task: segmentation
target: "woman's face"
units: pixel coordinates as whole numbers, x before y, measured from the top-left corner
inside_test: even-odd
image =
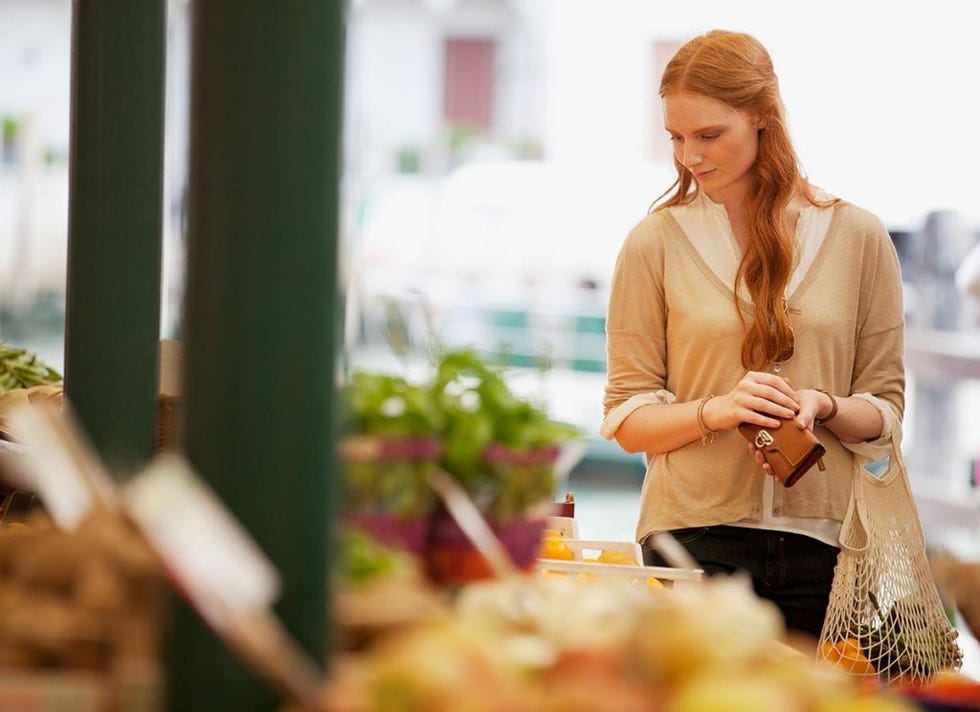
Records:
[[[758,123],[753,116],[707,96],[684,90],[668,92],[663,98],[664,124],[671,138],[675,157],[696,179],[700,188],[715,202],[723,204],[741,199],[752,185],[753,179],[752,167],[758,152]]]

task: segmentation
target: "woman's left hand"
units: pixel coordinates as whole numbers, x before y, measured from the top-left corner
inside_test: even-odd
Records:
[[[821,410],[827,410],[824,404],[828,396],[820,391],[809,389],[802,389],[795,392],[801,406],[793,419],[800,430],[812,430],[814,426],[814,422]]]

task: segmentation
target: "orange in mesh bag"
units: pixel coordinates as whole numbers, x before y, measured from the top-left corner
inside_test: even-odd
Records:
[[[938,673],[960,670],[962,653],[956,641],[958,634],[949,621],[932,575],[918,513],[897,437],[893,437],[892,451],[886,472],[879,478],[856,464],[849,505],[840,533],[840,550],[817,655],[822,660],[854,673],[867,674],[867,667],[841,664],[840,647],[843,640],[855,646],[880,679],[887,681],[926,682]]]

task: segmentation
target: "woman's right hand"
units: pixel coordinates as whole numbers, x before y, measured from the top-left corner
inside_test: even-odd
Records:
[[[713,430],[727,430],[736,428],[741,422],[747,422],[770,428],[778,428],[781,422],[778,418],[791,418],[799,411],[800,403],[794,390],[784,378],[770,373],[749,371],[728,394],[712,398],[706,403],[702,414],[705,424]]]

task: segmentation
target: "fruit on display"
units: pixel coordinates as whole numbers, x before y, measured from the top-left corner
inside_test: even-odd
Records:
[[[649,591],[662,591],[668,589],[668,584],[653,575],[637,576],[624,572],[623,567],[643,569],[636,553],[631,554],[624,550],[627,546],[625,542],[599,542],[588,540],[567,539],[557,530],[545,529],[538,554],[539,562],[546,564],[539,567],[540,575],[548,577],[564,577],[571,576],[579,581],[591,581],[601,576],[625,578],[631,585],[644,587]],[[546,563],[567,561],[577,565],[585,564],[595,568],[595,572],[583,570],[577,566],[572,570]],[[621,547],[619,548],[599,548],[596,555],[583,553],[601,547]]]
[[[335,579],[347,585],[359,585],[382,579],[397,579],[410,575],[415,563],[402,551],[386,546],[368,533],[360,530],[344,530],[339,537],[339,555],[335,560],[334,571]]]
[[[351,650],[361,648],[384,632],[393,628],[430,620],[442,616],[445,612],[447,602],[444,593],[431,585],[421,569],[419,560],[401,548],[389,546],[366,531],[345,528],[338,537],[338,554],[333,560],[331,580],[332,608],[337,617],[340,649]]]
[[[652,576],[648,576],[646,579],[646,585],[649,590],[662,590],[666,589],[666,585],[659,578]]]
[[[524,710],[525,686],[517,670],[492,647],[495,641],[481,634],[479,629],[448,621],[438,621],[428,626],[417,628],[381,642],[374,650],[374,665],[368,677],[367,696],[371,710],[424,710],[428,712],[502,712]]]
[[[778,710],[782,712],[804,712],[805,708],[801,703],[791,682],[766,675],[764,671],[746,671],[740,670],[721,670],[710,674],[698,675],[682,687],[672,701],[671,712],[759,712],[763,710]]]
[[[537,691],[539,709],[566,712],[650,712],[657,694],[639,680],[623,674],[621,659],[612,651],[599,649],[567,650],[547,669],[542,673]]]
[[[912,685],[905,683],[898,683],[897,687],[913,700],[917,701],[925,705],[926,709],[945,710],[952,712],[980,709],[980,682],[961,673],[951,672],[941,672],[928,682],[921,684]]]
[[[772,603],[756,596],[748,579],[740,576],[710,578],[697,586],[673,588],[670,596],[648,596],[647,614],[639,618],[634,642],[638,663],[649,678],[675,685],[696,674],[702,674],[707,670],[730,670],[766,659],[772,648],[772,643],[785,635],[785,626],[778,608]]]
[[[584,584],[574,579],[527,574],[469,584],[458,591],[447,616],[429,623],[396,631],[355,660],[345,660],[330,680],[336,702],[327,712],[365,712],[462,710],[516,712],[760,712],[913,712],[915,705],[887,688],[859,684],[857,678],[789,647],[783,640],[784,628],[777,608],[756,597],[747,578],[718,577],[653,596],[619,577],[599,577]]]
[[[615,550],[602,550],[596,558],[596,561],[603,563],[632,566],[640,566],[634,557],[624,552]]]
[[[559,534],[553,531],[546,530],[542,539],[540,550],[538,554],[540,558],[555,560],[574,560],[576,556],[574,552]]]
[[[514,632],[532,635],[549,648],[553,657],[564,651],[616,647],[622,645],[636,626],[650,594],[642,589],[631,585],[627,580],[615,577],[597,577],[584,583],[572,578],[530,576],[473,583],[457,594],[454,610],[457,618],[507,636]]]

